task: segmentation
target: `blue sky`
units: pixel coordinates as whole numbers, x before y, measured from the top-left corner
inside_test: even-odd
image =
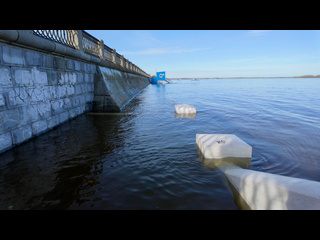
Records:
[[[201,77],[283,77],[306,75],[320,75],[320,30],[314,30],[85,30],[90,34],[103,41],[108,46],[116,49],[116,51],[148,73],[152,75],[157,71],[166,71],[167,78],[188,77],[194,78]]]

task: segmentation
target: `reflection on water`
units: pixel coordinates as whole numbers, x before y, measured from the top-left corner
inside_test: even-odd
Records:
[[[119,114],[86,114],[62,125],[49,132],[0,155],[0,209],[237,209],[238,204],[225,176],[215,165],[218,162],[206,161],[197,152],[195,138],[197,133],[208,133],[235,134],[253,147],[251,163],[246,163],[246,167],[250,169],[320,181],[320,164],[320,101],[318,97],[320,90],[320,81],[316,79],[219,79],[214,80],[189,81],[185,80],[162,86],[151,85],[146,88]],[[187,103],[197,107],[197,117],[177,117],[174,110],[174,104]]]
[[[175,118],[188,118],[195,119],[196,117],[196,113],[175,113]]]

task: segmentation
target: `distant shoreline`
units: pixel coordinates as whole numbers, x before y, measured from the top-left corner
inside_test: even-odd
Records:
[[[204,78],[166,78],[169,80],[190,80],[207,79],[258,79],[275,78],[320,78],[320,75],[302,75],[304,76],[300,76],[284,77],[214,77],[208,78],[210,77]]]

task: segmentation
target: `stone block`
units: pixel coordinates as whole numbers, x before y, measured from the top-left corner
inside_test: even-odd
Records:
[[[53,65],[55,69],[67,70],[66,69],[66,60],[62,58],[58,57],[54,57],[53,61]]]
[[[12,87],[13,85],[10,74],[10,72],[9,68],[0,68],[0,87]]]
[[[28,125],[26,124],[31,124],[31,123],[39,120],[40,119],[38,111],[37,105],[28,105],[30,104],[19,107],[20,121],[19,126]]]
[[[15,107],[15,93],[13,89],[11,88],[3,88],[2,90],[2,94],[6,104],[7,108],[9,108],[9,109],[13,107],[14,105]]]
[[[51,116],[52,114],[51,109],[51,105],[49,101],[44,101],[46,102],[41,102],[33,106],[36,106],[37,111],[40,117],[40,118],[45,119]]]
[[[40,54],[41,53],[39,53],[32,51],[26,51],[25,54],[25,62],[26,66],[41,66],[42,64],[42,58]]]
[[[0,112],[0,132],[5,132],[9,130],[13,129],[19,126],[20,122],[20,118],[19,111],[16,107],[15,109],[3,111]]]
[[[79,113],[79,109],[81,108],[78,107],[76,108],[74,108],[68,111],[69,115],[69,117],[70,119],[75,118]]]
[[[28,100],[29,96],[27,90],[27,88],[23,87],[15,87],[13,88],[9,88],[3,89],[3,95],[4,97],[8,108],[13,108],[19,105],[24,105],[28,104]]]
[[[30,101],[35,102],[43,101],[47,99],[49,96],[48,89],[44,89],[43,87],[35,87],[33,88],[29,88],[28,90],[28,94],[31,96]]]
[[[79,72],[75,75],[77,75],[77,83],[83,83],[84,82],[84,78],[83,73]]]
[[[86,96],[84,95],[83,95],[79,96],[79,98],[80,106],[85,104],[86,102]]]
[[[80,104],[80,97],[78,96],[74,96],[72,99],[73,108],[74,107],[78,107]]]
[[[48,70],[47,73],[47,77],[48,85],[53,86],[59,85],[58,84],[58,73],[55,71]]]
[[[93,64],[84,64],[84,71],[88,73],[94,73],[96,69],[95,65]]]
[[[88,102],[92,102],[94,98],[94,94],[86,94],[85,97],[85,102],[87,103]]]
[[[48,85],[47,74],[46,72],[40,71],[35,67],[33,67],[31,71],[32,71],[33,81],[34,81],[34,85]]]
[[[22,49],[20,49],[12,47],[7,46],[3,46],[3,62],[9,64],[13,64],[22,65],[24,64],[24,60],[23,53]]]
[[[68,109],[72,108],[72,100],[71,102],[70,98],[66,98],[62,100],[64,100],[64,109],[68,110]]]
[[[82,88],[80,84],[77,84],[75,87],[75,94],[78,95],[82,94]]]
[[[64,112],[63,112],[59,114],[59,122],[62,123],[66,121],[67,121],[69,116],[68,115],[68,111]]]
[[[76,61],[72,60],[67,60],[67,69],[70,70],[74,70],[75,66],[75,63],[74,62]]]
[[[84,76],[84,82],[87,83],[92,83],[93,81],[93,75],[91,74],[85,73]]]
[[[1,134],[0,135],[0,153],[12,147],[12,140],[11,133],[9,132]]]
[[[17,69],[15,70],[14,71],[14,77],[15,83],[19,85],[23,85],[28,86],[33,85],[32,76],[31,71],[23,69]]]
[[[47,121],[47,125],[49,129],[50,129],[56,126],[60,123],[59,116],[60,115],[55,115],[46,119]]]
[[[10,133],[12,133],[12,136],[13,144],[19,144],[31,138],[32,136],[32,130],[31,125],[27,125],[14,130]]]
[[[58,84],[60,85],[64,85],[67,81],[68,83],[68,74],[63,72],[59,72],[58,75]]]
[[[67,94],[66,87],[67,86],[63,85],[61,86],[57,86],[56,89],[56,94],[57,98],[62,98],[66,97]]]
[[[0,92],[0,109],[3,109],[5,106],[5,100],[2,94],[2,92]]]
[[[81,84],[80,87],[81,85],[81,89],[82,93],[87,93],[88,91],[88,84]]]
[[[196,143],[204,157],[210,159],[217,159],[233,157],[236,158],[251,158],[252,154],[252,147],[246,143],[234,134],[196,134]]]
[[[43,55],[42,64],[43,67],[46,68],[53,68],[53,57],[48,55]]]
[[[71,85],[67,85],[66,87],[67,95],[70,96],[74,95],[75,91],[75,86]]]
[[[64,103],[63,99],[58,99],[60,100],[51,101],[51,104],[52,114],[55,115],[64,111]]]
[[[69,76],[69,80],[70,82],[69,83],[73,85],[76,84],[77,80],[77,74],[76,73],[72,73],[71,76],[70,78]]]
[[[44,132],[48,129],[47,122],[46,120],[42,120],[32,123],[32,131],[33,135],[38,135]]]
[[[83,63],[78,61],[75,61],[75,70],[77,71],[81,71],[82,69],[82,67]]]

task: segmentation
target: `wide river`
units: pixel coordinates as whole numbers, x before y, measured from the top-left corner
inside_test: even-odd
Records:
[[[186,209],[238,209],[233,193],[224,174],[217,168],[205,162],[198,154],[195,141],[197,133],[212,133],[235,134],[253,147],[252,157],[249,169],[306,179],[320,181],[320,79],[278,78],[280,79],[223,79],[201,80],[176,80],[166,85],[150,85],[126,106],[122,114],[105,114],[99,115],[87,113],[11,150],[0,155],[0,209]],[[174,105],[183,103],[194,105],[197,109],[196,116],[188,118],[175,115]]]

